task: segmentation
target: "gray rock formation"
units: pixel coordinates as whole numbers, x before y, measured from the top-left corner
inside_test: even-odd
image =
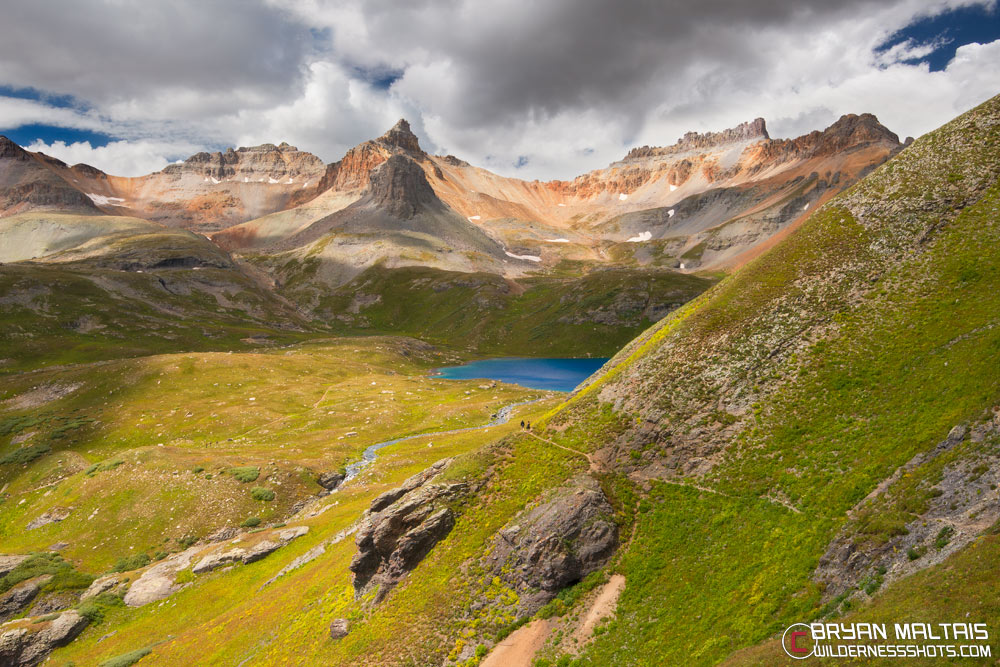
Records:
[[[355,537],[358,551],[349,567],[354,574],[354,585],[357,596],[377,587],[376,602],[380,601],[397,583],[425,557],[435,545],[451,531],[455,520],[454,511],[444,503],[466,492],[469,486],[461,482],[442,484],[429,484],[450,462],[449,458],[408,479],[401,487],[384,493],[374,500],[365,515]]]
[[[349,631],[349,621],[344,618],[335,619],[330,625],[329,632],[331,639],[340,639],[346,636]]]
[[[247,547],[234,547],[227,550],[214,552],[202,558],[191,570],[196,574],[202,574],[231,563],[241,562],[247,564],[260,560],[287,544],[291,541],[306,534],[309,530],[307,526],[299,526],[280,530],[270,535],[266,538]]]
[[[576,582],[604,565],[614,553],[619,543],[618,527],[613,518],[613,509],[596,481],[589,476],[581,475],[572,479],[564,486],[552,492],[544,502],[522,512],[494,537],[492,549],[486,559],[486,565],[515,589],[520,597],[519,614],[529,616],[554,597],[563,588]]]
[[[132,607],[142,606],[165,598],[180,590],[183,586],[176,583],[177,573],[189,566],[192,559],[203,547],[194,546],[184,551],[173,555],[147,569],[130,587],[124,598],[125,604]]]
[[[54,507],[37,517],[27,524],[27,530],[32,530],[56,522],[60,522],[68,518],[71,512],[72,508],[58,507]]]
[[[338,488],[345,478],[345,473],[338,471],[329,471],[318,474],[317,483],[327,491],[332,491]]]
[[[108,575],[94,580],[90,586],[81,596],[81,600],[85,600],[109,591],[116,587],[120,582],[118,575]]]
[[[50,574],[22,582],[0,596],[0,621],[5,621],[23,612],[37,595],[42,585],[52,578]]]
[[[43,624],[14,627],[0,631],[0,665],[7,667],[31,667],[41,663],[55,648],[69,644],[86,626],[89,621],[74,610],[63,612],[58,618]]]

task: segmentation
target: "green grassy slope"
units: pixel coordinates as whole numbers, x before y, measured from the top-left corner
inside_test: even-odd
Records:
[[[563,275],[527,278],[513,282],[492,274],[467,274],[422,267],[391,269],[372,267],[343,287],[320,297],[312,312],[336,329],[348,333],[380,332],[415,336],[425,340],[468,348],[485,355],[566,356],[608,356],[663,315],[706,290],[713,280],[664,269],[610,269],[587,272],[577,269]],[[308,302],[307,293],[316,288],[307,278],[300,276],[289,281],[284,292],[299,302]]]
[[[1000,402],[1000,322],[1000,218],[1000,101],[998,97],[925,137],[818,212],[787,241],[647,332],[609,364],[607,373],[549,420],[552,427],[590,419],[600,401],[615,402],[633,421],[613,439],[589,443],[605,460],[650,481],[649,511],[642,515],[638,538],[621,566],[628,580],[616,620],[588,651],[582,664],[710,664],[795,622],[831,613],[823,589],[810,578],[828,544],[845,522],[847,511],[916,454],[932,449],[956,424],[973,422]],[[898,490],[915,498],[904,505],[918,517],[926,485]],[[658,482],[657,478],[696,483],[716,493]],[[873,532],[894,530],[890,522],[868,524]]]

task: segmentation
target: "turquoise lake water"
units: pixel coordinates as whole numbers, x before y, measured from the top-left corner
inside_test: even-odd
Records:
[[[517,384],[528,388],[569,392],[600,368],[607,360],[606,358],[502,358],[476,361],[459,366],[446,367],[438,369],[438,376],[448,379],[488,379]]]

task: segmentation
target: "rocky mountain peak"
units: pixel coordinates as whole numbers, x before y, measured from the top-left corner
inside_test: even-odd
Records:
[[[5,136],[0,135],[0,158],[5,158],[26,159],[28,155],[26,151],[17,144]]]
[[[686,132],[674,145],[663,147],[657,147],[645,146],[634,148],[627,154],[626,159],[640,158],[673,154],[695,150],[703,150],[727,144],[757,140],[765,140],[770,139],[764,118],[757,118],[722,131],[701,133],[697,132]]]
[[[369,192],[373,203],[395,217],[402,219],[409,219],[428,206],[440,205],[440,201],[427,180],[423,169],[409,157],[401,154],[396,154],[391,156],[371,173]]]
[[[400,119],[394,126],[378,139],[379,142],[387,145],[394,146],[413,153],[423,154],[417,138],[412,132],[409,123],[404,119]]]

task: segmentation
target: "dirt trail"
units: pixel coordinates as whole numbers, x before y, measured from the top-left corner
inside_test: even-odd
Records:
[[[552,623],[546,619],[536,619],[515,631],[493,649],[481,663],[481,667],[530,667],[534,656],[544,643],[551,629]]]
[[[539,440],[566,451],[585,457],[589,463],[591,472],[601,472],[602,469],[597,461],[589,454],[582,451],[570,448],[559,444],[551,440],[538,435],[534,432],[530,431],[526,431],[527,434]]]
[[[581,623],[573,633],[573,637],[579,647],[583,647],[592,637],[594,629],[601,620],[613,614],[616,608],[618,599],[625,586],[626,581],[624,576],[620,574],[614,574],[602,588],[588,610]]]

